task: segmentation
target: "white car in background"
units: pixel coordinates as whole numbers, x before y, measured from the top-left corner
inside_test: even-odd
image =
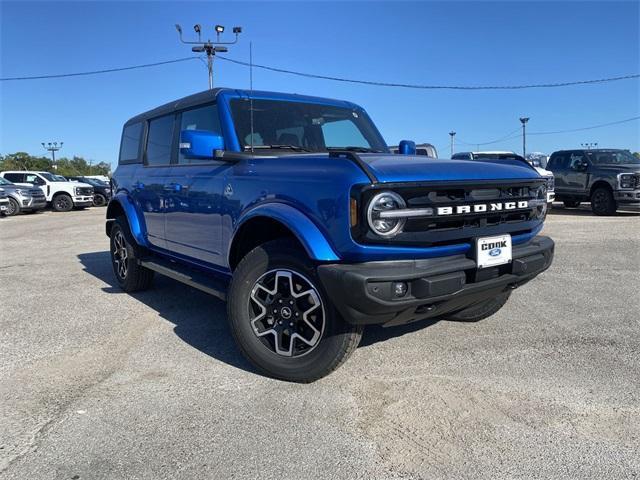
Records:
[[[555,200],[555,182],[553,173],[541,167],[539,162],[530,162],[526,160],[521,156],[511,151],[480,151],[478,152],[462,152],[456,153],[450,158],[455,159],[472,160],[476,159],[499,160],[514,160],[527,161],[539,174],[547,180],[547,201],[549,208]]]
[[[64,177],[47,172],[37,171],[2,171],[0,176],[15,184],[29,186],[38,186],[43,192],[47,201],[55,211],[69,211],[74,208],[82,208],[91,206],[93,202],[93,187],[85,183],[73,182],[67,181]]]

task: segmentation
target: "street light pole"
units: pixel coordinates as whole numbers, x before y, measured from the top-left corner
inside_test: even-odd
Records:
[[[530,118],[528,117],[520,117],[520,119],[519,119],[522,124],[522,128],[523,132],[522,136],[523,140],[523,157],[526,158],[526,123],[528,122]]]
[[[46,142],[41,142],[41,144],[46,150],[51,152],[52,158],[52,162],[55,169],[55,152],[60,150],[62,147],[64,142],[60,142],[58,145],[58,142],[52,142],[44,143]]]
[[[239,34],[242,33],[242,27],[237,26],[232,28],[235,35],[235,40],[231,42],[220,42],[220,35],[224,32],[225,27],[221,25],[215,25],[214,29],[216,33],[216,40],[214,43],[209,39],[204,43],[201,38],[201,25],[199,24],[194,25],[194,30],[198,36],[198,41],[185,41],[182,37],[182,29],[180,25],[176,23],[175,27],[179,34],[179,38],[182,43],[196,45],[192,47],[192,52],[199,53],[205,52],[207,56],[208,82],[209,89],[213,89],[213,61],[216,53],[224,53],[228,51],[228,48],[222,45],[231,45],[237,43]]]
[[[451,146],[450,148],[451,152],[451,156],[453,156],[454,152],[454,140],[456,133],[455,131],[450,131],[449,134],[451,138]]]

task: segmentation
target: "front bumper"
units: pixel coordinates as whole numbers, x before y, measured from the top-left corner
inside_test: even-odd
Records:
[[[90,196],[77,196],[73,197],[74,206],[77,207],[85,207],[92,206],[93,202],[93,197],[92,195]]]
[[[21,202],[21,206],[22,210],[35,210],[42,209],[46,207],[46,199],[44,196],[38,197],[27,197],[23,196]]]
[[[324,287],[337,309],[348,322],[356,324],[382,324],[386,326],[398,325],[454,312],[528,282],[551,265],[554,252],[554,243],[549,237],[537,236],[526,244],[512,247],[512,263],[478,270],[475,260],[463,255],[420,260],[405,260],[373,262],[354,264],[327,264],[318,266],[318,272]],[[403,298],[393,298],[392,285],[396,282],[405,282],[408,288]]]
[[[640,189],[634,190],[614,190],[614,197],[617,203],[627,206],[640,206]]]

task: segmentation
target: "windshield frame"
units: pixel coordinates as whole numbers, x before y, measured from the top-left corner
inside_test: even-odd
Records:
[[[346,102],[340,102],[320,99],[296,98],[257,95],[251,97],[254,103],[263,102],[291,103],[303,106],[308,105],[316,108],[337,109],[352,113],[358,120],[352,122],[369,145],[371,152],[389,153],[388,146],[374,123],[363,108]],[[274,150],[282,154],[311,154],[326,153],[337,150],[343,150],[351,147],[334,146],[330,145],[323,148],[308,148],[304,146],[294,146],[295,148],[285,145],[272,144],[273,148],[255,145],[253,154],[273,155]],[[234,136],[235,145],[230,145],[237,151],[248,153],[250,145],[240,138],[241,134],[236,123],[238,111],[237,102],[246,102],[250,100],[246,95],[232,95],[226,100],[230,123],[233,127],[233,132],[228,132]],[[367,127],[365,131],[361,129],[362,124]],[[361,149],[358,145],[352,146]]]

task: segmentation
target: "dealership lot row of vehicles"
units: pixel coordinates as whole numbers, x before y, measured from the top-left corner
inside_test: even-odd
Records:
[[[48,172],[38,171],[1,171],[0,176],[0,215],[11,216],[21,213],[31,213],[39,211],[50,205],[53,210],[61,212],[68,211],[74,208],[83,208],[91,206],[105,206],[111,198],[111,189],[109,183],[96,178],[79,176],[65,177]]]

